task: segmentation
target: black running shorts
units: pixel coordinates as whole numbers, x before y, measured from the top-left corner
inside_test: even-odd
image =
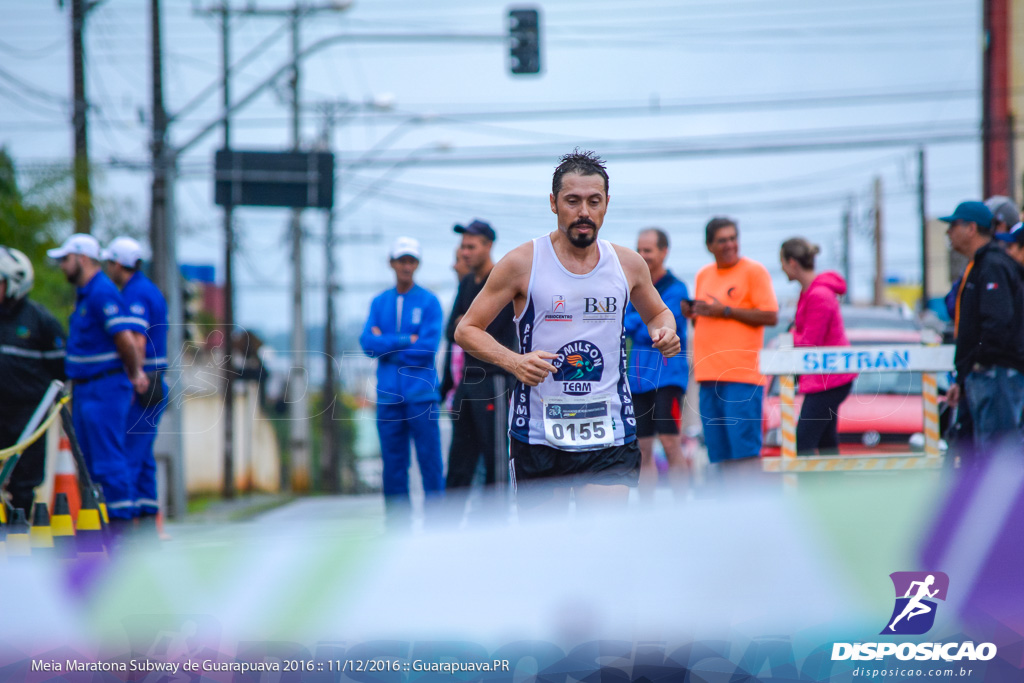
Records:
[[[636,440],[624,445],[589,451],[566,451],[545,445],[524,443],[514,438],[510,438],[510,449],[512,472],[514,485],[532,480],[554,478],[563,479],[566,486],[581,486],[587,484],[637,486],[639,478],[641,456]]]

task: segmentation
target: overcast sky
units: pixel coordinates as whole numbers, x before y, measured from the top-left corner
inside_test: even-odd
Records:
[[[384,254],[397,235],[415,235],[425,246],[419,280],[448,302],[454,293],[452,224],[481,217],[498,231],[498,254],[555,227],[548,205],[551,172],[559,156],[578,145],[592,148],[608,160],[611,202],[601,237],[633,246],[638,229],[655,224],[668,230],[673,242],[668,265],[692,287],[694,272],[711,259],[703,245],[703,226],[713,214],[739,218],[742,253],[769,266],[781,301],[794,299],[798,288],[785,282],[776,258],[781,240],[800,234],[823,246],[820,267],[839,268],[840,216],[850,196],[855,202],[854,296],[866,300],[871,292],[870,195],[873,176],[884,178],[886,274],[919,281],[919,224],[916,193],[918,140],[926,142],[929,214],[940,215],[981,192],[979,143],[981,54],[980,3],[967,0],[781,0],[767,1],[564,0],[542,4],[543,73],[532,77],[509,75],[505,42],[508,4],[486,0],[357,1],[345,12],[321,12],[302,22],[302,44],[344,33],[441,33],[495,36],[473,42],[347,42],[324,49],[302,64],[303,142],[313,144],[324,135],[323,102],[351,104],[335,125],[330,146],[338,156],[338,233],[360,236],[337,248],[345,294],[340,307],[345,325],[362,323],[371,295],[392,283]],[[93,188],[130,223],[148,226],[149,2],[105,0],[86,21],[91,157],[98,164]],[[69,10],[36,0],[6,0],[0,37],[0,140],[27,175],[50,164],[66,164],[71,156]],[[238,211],[237,321],[264,332],[279,332],[290,324],[288,211],[248,207]],[[164,1],[165,95],[169,112],[177,112],[220,78],[220,20],[200,11],[213,3]],[[223,138],[215,131],[183,156],[177,192],[180,261],[221,266],[222,218],[212,199],[212,159]],[[232,80],[236,101],[288,61],[289,40],[283,18],[235,16],[232,31],[233,61],[257,52]],[[286,149],[290,141],[286,79],[235,116],[232,140],[235,149]],[[305,213],[307,317],[312,325],[323,321],[323,214]],[[171,127],[171,143],[181,145],[218,115],[220,95],[216,90]],[[378,165],[346,168],[371,153]],[[388,112],[372,111],[370,102],[390,104]]]

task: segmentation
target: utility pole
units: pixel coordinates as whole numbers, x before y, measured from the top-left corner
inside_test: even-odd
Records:
[[[336,279],[336,266],[334,258],[334,234],[335,212],[330,208],[326,218],[325,255],[326,265],[326,315],[324,335],[325,361],[325,377],[323,391],[324,402],[322,444],[320,460],[321,468],[320,482],[322,490],[329,493],[339,493],[339,467],[337,433],[334,416],[336,395],[335,377],[336,369],[334,329],[335,322],[334,297],[338,287]]]
[[[926,185],[925,152],[924,147],[919,147],[917,155],[918,159],[918,204],[921,232],[921,284],[922,288],[921,301],[921,313],[925,312],[928,308],[930,292],[930,280],[929,276],[930,240],[926,210]]]
[[[164,105],[162,82],[162,41],[160,0],[151,0],[151,60],[152,83],[151,120],[152,131],[151,148],[153,175],[151,189],[150,244],[153,257],[151,264],[153,281],[164,294],[168,305],[168,375],[171,394],[169,398],[161,429],[162,453],[167,452],[170,461],[169,484],[169,498],[174,517],[181,518],[185,513],[186,500],[182,442],[182,415],[179,403],[175,399],[182,389],[175,380],[181,373],[180,357],[183,339],[181,321],[181,290],[177,267],[173,232],[172,199],[174,159],[167,143],[168,116]]]
[[[222,496],[231,500],[235,494],[234,455],[234,351],[233,336],[234,320],[233,265],[234,237],[233,228],[233,208],[230,199],[224,208],[224,306],[223,334],[224,354],[224,442]],[[230,133],[230,14],[226,0],[220,6],[221,24],[222,59],[223,146],[225,150],[231,150]]]
[[[293,264],[292,319],[292,371],[289,380],[289,389],[295,388],[290,399],[290,435],[291,489],[296,492],[309,491],[311,461],[309,443],[309,426],[307,392],[308,378],[305,368],[306,337],[303,311],[302,260],[302,210],[297,208],[292,210],[290,230],[292,245]],[[297,5],[292,8],[290,17],[292,70],[290,82],[292,99],[291,104],[291,139],[293,151],[299,151],[301,145],[300,132],[300,109],[299,26],[302,9]]]
[[[1017,197],[1013,153],[1014,144],[1012,115],[1013,107],[1013,29],[1012,16],[1013,0],[982,0],[982,20],[985,39],[982,57],[982,118],[983,196],[1002,195]]]
[[[847,283],[847,300],[852,300],[852,293],[851,244],[852,212],[854,200],[852,196],[848,200],[842,215],[842,266],[843,276]]]
[[[88,106],[86,96],[84,31],[87,12],[95,6],[95,1],[87,4],[87,0],[71,0],[71,25],[73,92],[73,111],[72,120],[74,136],[74,195],[73,199],[75,226],[75,231],[79,233],[90,233],[92,225],[92,205],[87,137],[87,112]]]
[[[874,227],[873,231],[875,250],[875,267],[873,304],[877,306],[883,305],[885,297],[884,290],[885,283],[884,268],[882,197],[882,177],[876,177],[873,186],[873,207]]]
[[[167,177],[166,168],[163,162],[166,153],[167,125],[167,117],[163,99],[162,78],[162,42],[160,18],[160,0],[150,0],[151,20],[151,60],[152,82],[151,119],[152,132],[151,137],[151,152],[154,171],[151,190],[150,231],[150,245],[154,258],[152,264],[153,281],[162,292],[168,293],[170,288],[170,279],[165,260],[157,257],[167,240],[167,214],[165,210],[167,199]]]

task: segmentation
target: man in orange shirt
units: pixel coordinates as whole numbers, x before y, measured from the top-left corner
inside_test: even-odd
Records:
[[[682,302],[683,314],[693,321],[693,372],[699,386],[699,406],[710,463],[723,463],[758,457],[761,449],[761,422],[764,378],[758,371],[759,353],[763,345],[763,327],[776,324],[778,307],[769,273],[762,264],[739,255],[738,229],[736,220],[716,216],[706,226],[706,246],[716,261],[697,272],[693,304]]]

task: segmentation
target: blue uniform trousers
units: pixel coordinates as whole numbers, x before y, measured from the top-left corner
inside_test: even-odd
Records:
[[[424,490],[428,498],[440,496],[444,490],[444,478],[441,454],[438,403],[433,401],[377,405],[377,425],[383,460],[383,490],[386,501],[395,502],[408,499],[408,471],[411,461],[410,440],[415,442],[418,463],[422,477]]]
[[[82,384],[74,384],[72,409],[73,425],[89,471],[94,481],[102,486],[109,517],[119,519],[130,519],[136,516],[135,492],[125,448],[128,413],[134,393],[132,385],[124,373],[118,373]]]
[[[135,500],[140,516],[156,515],[159,509],[157,485],[156,465],[154,455],[154,445],[158,430],[159,422],[166,407],[166,398],[157,405],[146,409],[133,400],[128,412],[128,427],[125,444],[127,461],[135,493]],[[161,372],[158,379],[163,383],[163,396],[168,396],[168,387]]]

